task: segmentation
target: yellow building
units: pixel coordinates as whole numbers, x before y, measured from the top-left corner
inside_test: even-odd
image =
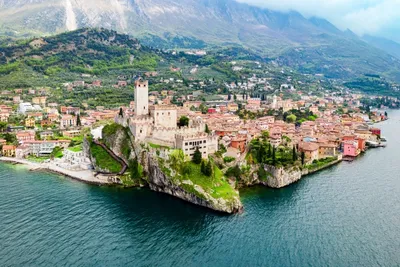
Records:
[[[16,149],[16,147],[12,145],[4,145],[2,149],[2,155],[6,157],[15,157]]]
[[[33,104],[42,105],[44,106],[46,104],[47,98],[46,96],[42,96],[40,97],[36,97],[32,98],[32,102]]]
[[[33,118],[27,118],[25,121],[25,127],[30,128],[34,128],[35,126],[35,119]]]

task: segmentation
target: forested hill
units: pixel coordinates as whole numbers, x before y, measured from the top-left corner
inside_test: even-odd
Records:
[[[26,39],[4,39],[0,41],[0,88],[8,88],[45,86],[56,87],[65,82],[69,82],[77,79],[83,74],[94,75],[101,79],[105,80],[112,75],[113,79],[120,75],[139,75],[147,71],[157,71],[168,77],[211,79],[211,78],[229,82],[239,80],[239,74],[234,72],[230,63],[233,60],[250,60],[265,61],[263,58],[245,49],[238,47],[233,47],[209,50],[206,55],[201,56],[183,52],[165,51],[141,45],[138,40],[127,35],[118,33],[114,30],[85,28],[52,36]],[[200,69],[195,73],[189,72],[196,66]],[[175,68],[180,71],[170,71]]]
[[[132,38],[127,35],[119,34],[115,31],[100,29],[83,29],[75,31],[69,32],[54,36],[17,41],[18,42],[4,41],[1,48],[0,63],[1,63],[0,72],[6,74],[19,68],[26,66],[31,67],[35,71],[49,75],[64,71],[98,74],[113,68],[125,68],[135,67],[147,70],[155,68],[156,63],[154,51],[141,46],[137,40]]]

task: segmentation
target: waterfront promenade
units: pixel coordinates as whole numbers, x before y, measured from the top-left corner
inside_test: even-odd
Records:
[[[74,171],[65,169],[58,166],[51,162],[47,163],[37,163],[22,159],[13,158],[7,157],[0,157],[0,161],[17,164],[22,164],[28,167],[30,171],[38,171],[42,170],[51,172],[63,175],[68,177],[74,179],[90,184],[101,185],[110,185],[114,183],[109,181],[108,177],[101,175],[94,176],[96,175],[93,171],[89,170]]]

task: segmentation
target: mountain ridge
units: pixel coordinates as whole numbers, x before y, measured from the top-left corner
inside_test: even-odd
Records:
[[[265,57],[274,59],[283,64],[308,72],[320,72],[332,77],[341,76],[348,77],[361,74],[359,72],[383,74],[392,79],[400,80],[400,60],[384,51],[385,47],[374,45],[360,38],[349,31],[341,31],[325,19],[313,17],[308,19],[294,11],[284,13],[256,7],[230,0],[73,0],[1,0],[0,5],[0,31],[16,35],[20,31],[36,35],[60,33],[68,29],[87,27],[103,27],[132,35],[146,45],[161,48],[202,48],[212,45],[222,46],[239,45],[251,50]]]

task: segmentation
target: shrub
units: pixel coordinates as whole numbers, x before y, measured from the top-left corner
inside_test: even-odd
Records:
[[[225,163],[229,163],[235,160],[235,158],[233,157],[224,157],[224,161]]]

